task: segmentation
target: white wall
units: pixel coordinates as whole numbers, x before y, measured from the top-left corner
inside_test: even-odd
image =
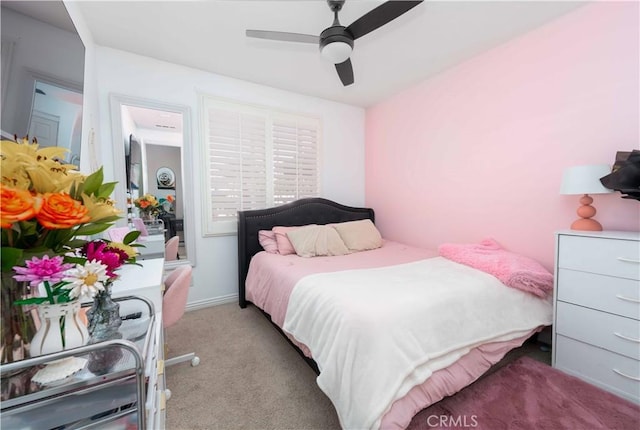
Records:
[[[102,163],[96,141],[96,136],[99,136],[101,127],[99,120],[99,116],[97,82],[95,68],[96,47],[91,33],[84,20],[84,18],[78,7],[77,2],[71,1],[63,1],[69,15],[73,22],[85,48],[84,69],[83,108],[80,170],[83,172],[91,172],[97,169]]]
[[[105,167],[106,179],[124,181],[124,172],[113,172],[113,156],[109,95],[114,93],[172,104],[187,106],[191,109],[192,165],[195,223],[197,264],[194,271],[194,287],[190,290],[189,300],[190,306],[201,306],[232,300],[237,293],[237,236],[202,237],[201,219],[202,205],[200,179],[202,172],[202,142],[198,106],[198,92],[254,104],[269,106],[288,111],[309,113],[321,117],[323,122],[322,169],[322,196],[348,205],[363,206],[364,199],[364,109],[301,95],[205,72],[109,48],[97,47],[95,53],[95,77],[98,91],[97,98],[101,129],[98,141],[101,149],[100,154]]]

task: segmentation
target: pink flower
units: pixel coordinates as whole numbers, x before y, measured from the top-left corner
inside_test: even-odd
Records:
[[[88,261],[97,261],[106,266],[106,272],[110,279],[116,277],[115,271],[122,265],[125,260],[122,260],[121,253],[112,248],[108,248],[106,243],[101,241],[94,241],[86,244],[83,250]]]
[[[73,264],[64,264],[62,256],[58,256],[50,257],[45,255],[41,258],[35,257],[25,262],[26,267],[14,266],[13,269],[18,273],[12,277],[18,281],[28,281],[32,287],[36,287],[42,282],[48,282],[52,284],[58,283],[63,279],[65,271],[73,267]]]

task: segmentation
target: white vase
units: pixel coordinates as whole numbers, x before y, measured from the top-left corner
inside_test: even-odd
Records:
[[[88,341],[89,337],[87,329],[80,318],[79,311],[81,306],[79,300],[66,303],[54,304],[43,304],[38,306],[38,312],[40,317],[41,323],[40,327],[34,336],[31,343],[30,353],[32,357],[53,353],[74,348],[85,345]],[[61,324],[64,324],[64,329],[61,333]],[[64,333],[64,345],[61,337]]]

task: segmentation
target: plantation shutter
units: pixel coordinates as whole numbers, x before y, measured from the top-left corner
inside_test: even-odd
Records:
[[[264,144],[266,133],[266,118],[261,114],[236,112],[219,109],[209,109],[208,114],[208,164],[210,208],[209,220],[213,224],[226,221],[225,229],[231,228],[229,224],[236,221],[237,210],[253,209],[266,207],[267,202],[266,187],[266,149]]]
[[[260,209],[293,201],[305,197],[317,196],[319,192],[319,167],[318,158],[320,135],[320,121],[315,118],[277,112],[264,108],[223,101],[203,96],[201,101],[206,153],[206,210],[205,235],[235,233],[238,210]]]
[[[296,118],[280,116],[273,119],[272,126],[273,152],[273,204],[278,205],[287,203],[305,197],[313,197],[318,195],[318,123],[314,121],[306,121]]]

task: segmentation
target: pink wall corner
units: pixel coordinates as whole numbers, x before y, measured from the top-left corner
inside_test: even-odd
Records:
[[[639,4],[635,2],[589,4],[525,35],[474,58],[368,109],[366,113],[366,204],[376,210],[376,222],[385,238],[434,249],[439,243],[476,241],[492,236],[508,249],[536,258],[551,270],[554,258],[554,231],[567,228],[576,217],[579,196],[559,195],[563,168],[583,164],[612,164],[617,150],[638,149],[640,141],[639,76]],[[616,194],[594,195],[597,218],[607,230],[640,230],[640,202],[621,198]]]

